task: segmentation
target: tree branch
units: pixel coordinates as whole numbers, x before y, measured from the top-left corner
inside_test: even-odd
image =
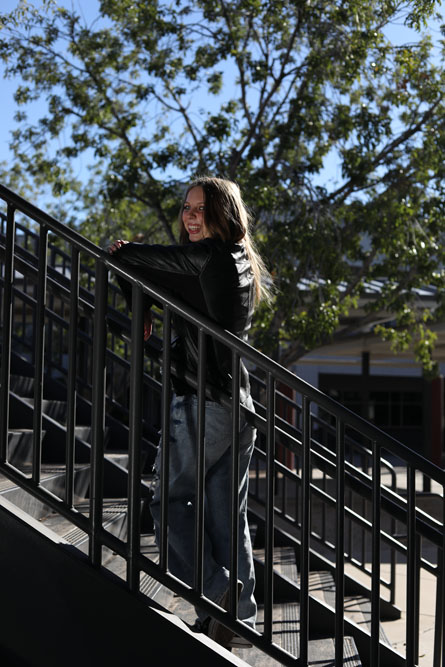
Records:
[[[440,96],[429,109],[425,111],[420,120],[414,125],[408,128],[400,135],[383,148],[377,156],[371,161],[371,169],[374,170],[382,162],[397,148],[419,132],[427,121],[431,119],[437,107],[442,101],[442,96]],[[329,194],[327,198],[330,201],[334,201],[337,205],[343,202],[350,194],[358,189],[362,190],[372,186],[374,184],[369,184],[357,187],[355,177],[351,177],[348,181],[335,191]]]

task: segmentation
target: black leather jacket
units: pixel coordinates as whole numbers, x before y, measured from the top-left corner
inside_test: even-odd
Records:
[[[252,317],[254,304],[254,281],[250,263],[243,245],[211,238],[183,245],[162,246],[133,243],[124,244],[114,256],[125,266],[133,269],[143,278],[170,291],[191,306],[240,338],[246,340]],[[173,382],[176,393],[182,394],[194,391],[185,381],[183,372],[187,370],[197,376],[198,339],[196,326],[175,315],[172,323],[178,337],[175,345],[180,372]],[[207,386],[231,393],[231,352],[226,346],[207,337]],[[247,369],[241,363],[241,403],[250,392]],[[128,298],[129,290],[120,282]]]

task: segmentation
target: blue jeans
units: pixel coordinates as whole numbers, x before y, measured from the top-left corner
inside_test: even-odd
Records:
[[[231,464],[232,420],[230,410],[213,401],[205,401],[205,485],[204,520],[205,542],[203,569],[204,573],[204,595],[214,601],[227,590],[229,583],[231,519]],[[168,521],[169,539],[168,562],[171,573],[189,585],[194,585],[194,546],[196,459],[197,439],[197,395],[181,396],[173,396],[170,415],[170,455]],[[253,628],[256,616],[256,603],[254,597],[255,578],[250,535],[247,519],[248,474],[256,433],[255,429],[245,421],[241,413],[239,445],[240,455],[239,500],[240,515],[239,523],[238,578],[243,584],[238,610],[238,618]],[[154,495],[150,507],[154,519],[156,538],[159,545],[160,498],[161,492],[159,483],[161,448],[159,448],[155,464]],[[208,615],[197,608],[198,617],[203,621]],[[253,410],[252,398],[248,396],[245,406]]]

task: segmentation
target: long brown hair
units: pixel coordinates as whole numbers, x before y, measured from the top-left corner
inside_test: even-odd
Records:
[[[184,244],[190,241],[182,219],[182,210],[190,190],[195,187],[202,187],[204,192],[205,204],[204,218],[207,229],[211,237],[227,241],[244,244],[251,266],[254,277],[256,304],[263,300],[270,301],[270,290],[271,278],[260,255],[256,249],[250,233],[250,226],[251,218],[243,201],[238,185],[232,181],[220,178],[203,176],[195,179],[186,189],[179,217],[180,243]]]

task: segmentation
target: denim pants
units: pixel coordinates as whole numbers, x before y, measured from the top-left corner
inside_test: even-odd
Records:
[[[231,518],[231,464],[232,420],[230,410],[213,401],[205,401],[205,488],[204,511],[204,595],[214,601],[227,590],[229,582]],[[168,524],[168,564],[170,572],[190,586],[194,585],[194,548],[196,461],[197,439],[197,395],[173,396],[170,417],[170,442]],[[240,455],[239,500],[240,515],[239,522],[238,578],[243,584],[238,609],[238,618],[253,628],[256,616],[256,603],[254,597],[255,578],[251,543],[247,517],[248,472],[256,434],[255,429],[245,421],[241,413],[239,444]],[[158,449],[155,466],[154,495],[150,507],[154,519],[156,538],[159,545],[160,498],[161,494],[159,476],[160,472],[161,448]],[[204,620],[207,614],[197,608],[198,619]],[[249,409],[254,410],[250,395],[245,404]]]

